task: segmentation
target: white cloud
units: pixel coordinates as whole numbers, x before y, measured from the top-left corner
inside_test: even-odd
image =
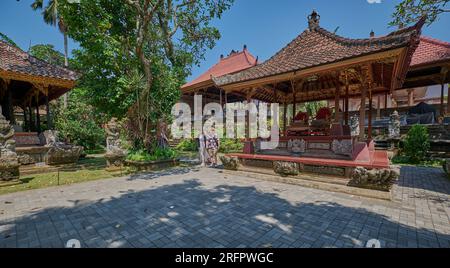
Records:
[[[382,0],[368,0],[366,1],[370,4],[381,4],[382,2]]]

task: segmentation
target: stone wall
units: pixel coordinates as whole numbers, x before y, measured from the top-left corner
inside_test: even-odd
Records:
[[[283,177],[290,177],[294,178],[302,175],[303,174],[313,174],[324,175],[324,178],[348,178],[349,180],[348,186],[384,191],[389,191],[394,183],[398,178],[400,174],[400,168],[393,166],[387,169],[376,169],[370,170],[360,167],[355,168],[351,167],[326,166],[308,165],[294,162],[282,161],[257,160],[253,159],[239,159],[238,157],[222,156],[220,158],[225,169],[235,171],[240,170],[271,175],[277,174]]]

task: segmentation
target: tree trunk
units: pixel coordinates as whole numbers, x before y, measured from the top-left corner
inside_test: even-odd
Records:
[[[68,65],[68,37],[66,32],[63,33],[64,37],[64,65],[67,69]],[[63,102],[64,108],[67,108],[68,104],[68,93],[65,93],[63,97]]]

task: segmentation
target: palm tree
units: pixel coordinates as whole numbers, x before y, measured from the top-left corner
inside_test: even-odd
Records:
[[[64,66],[68,68],[68,43],[67,28],[61,15],[59,14],[58,9],[59,3],[62,1],[54,0],[49,0],[46,6],[44,8],[44,0],[35,0],[31,6],[33,10],[43,10],[42,14],[44,19],[45,23],[55,26],[57,25],[59,29],[64,36]],[[64,96],[64,107],[67,107],[67,100],[68,102],[67,93]]]

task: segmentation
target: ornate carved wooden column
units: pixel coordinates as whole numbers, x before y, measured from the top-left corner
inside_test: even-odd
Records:
[[[362,66],[360,74],[361,92],[361,100],[360,113],[359,122],[360,132],[359,136],[360,140],[364,140],[365,136],[365,130],[366,108],[366,102],[367,94],[368,90],[371,85],[372,77],[372,71],[371,64],[367,64],[367,65]]]
[[[14,112],[13,96],[11,88],[8,87],[8,83],[9,84],[7,81],[7,91],[8,97],[7,95],[8,101],[9,116],[10,124],[12,125],[16,123]]]
[[[37,100],[36,105],[36,122],[37,132],[40,133],[41,131],[41,124],[40,117],[39,104]]]
[[[388,116],[387,112],[388,106],[388,92],[385,93],[384,106],[385,116]]]
[[[286,136],[287,126],[287,103],[285,100],[283,110],[283,131]]]
[[[345,95],[346,93],[345,98],[345,125],[349,126],[349,84],[348,77],[348,73],[346,70],[345,77],[346,81],[345,82]]]
[[[380,119],[381,117],[381,95],[378,95],[377,98],[377,119]]]
[[[335,123],[340,123],[340,86],[339,77],[336,77],[334,82],[335,86]]]
[[[445,113],[444,108],[444,84],[441,84],[441,90],[440,105],[440,114],[442,117]]]
[[[445,111],[444,101],[445,87],[445,81],[447,77],[448,73],[448,67],[443,67],[441,70],[442,77],[441,88],[441,113],[440,111],[441,116],[445,116],[445,114],[450,112],[449,108],[450,106],[447,99],[447,111]],[[448,94],[448,98],[450,98],[450,94]]]
[[[29,114],[29,132],[31,132],[35,131],[36,128],[34,119],[33,114],[32,106],[30,102],[28,106],[27,106]]]
[[[48,96],[45,96],[46,113],[47,125],[47,127],[50,131],[53,127],[51,117],[50,111],[49,100]]]
[[[368,124],[368,139],[369,141],[372,140],[372,126],[373,108],[373,98],[372,89],[372,85],[369,85],[369,107]]]
[[[250,139],[250,111],[248,108],[246,111],[246,140],[249,141]],[[248,93],[246,100],[248,105],[249,104],[250,104],[251,99],[249,94]],[[249,106],[248,107],[249,109]]]
[[[295,84],[291,79],[291,83],[293,98],[293,109],[292,122],[293,122],[296,115],[296,95]]]

